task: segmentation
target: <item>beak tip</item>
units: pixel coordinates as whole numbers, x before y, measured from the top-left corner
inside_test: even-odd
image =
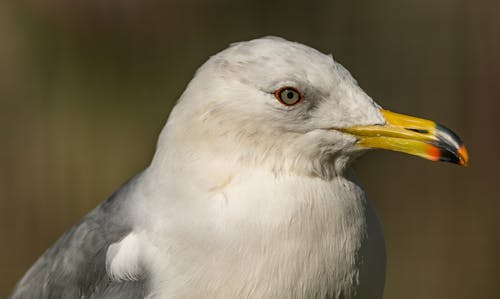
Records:
[[[464,144],[462,144],[459,149],[458,152],[458,153],[460,160],[460,165],[463,166],[468,166],[469,160],[468,152]]]

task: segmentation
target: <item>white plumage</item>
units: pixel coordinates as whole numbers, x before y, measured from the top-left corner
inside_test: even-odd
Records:
[[[159,248],[156,256],[137,256],[154,279],[151,286],[153,293],[162,298],[341,298],[380,298],[383,290],[385,259],[382,233],[374,211],[361,189],[348,176],[345,170],[354,153],[360,150],[354,147],[356,138],[326,129],[361,124],[376,124],[384,122],[377,105],[358,87],[350,75],[330,57],[302,45],[275,38],[265,38],[235,45],[213,57],[200,68],[175,107],[161,135],[153,162],[142,178],[140,196],[132,210],[136,217],[135,233],[144,235],[142,247]],[[300,107],[288,108],[275,99],[273,92],[281,86],[293,86],[305,93],[306,101]],[[123,246],[120,251],[135,250],[135,246]],[[133,261],[121,260],[128,265],[136,265]],[[127,267],[116,267],[127,271]]]

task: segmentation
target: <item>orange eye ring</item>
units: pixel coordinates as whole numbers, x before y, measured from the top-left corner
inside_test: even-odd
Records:
[[[304,98],[303,94],[299,92],[296,88],[292,87],[282,87],[274,92],[275,97],[284,105],[287,106],[293,106],[303,101],[305,99]]]

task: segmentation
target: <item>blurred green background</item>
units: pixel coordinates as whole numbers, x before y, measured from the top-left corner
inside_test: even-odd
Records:
[[[329,53],[350,70],[367,92],[383,106],[395,111],[433,119],[452,128],[464,138],[471,155],[471,167],[461,168],[450,164],[434,163],[396,153],[374,152],[362,158],[356,166],[360,178],[376,206],[384,226],[388,253],[388,268],[385,298],[500,298],[500,216],[499,175],[500,49],[500,2],[455,0],[327,1],[230,1],[74,0],[1,0],[0,5],[0,193],[0,297],[5,297],[23,273],[61,234],[115,190],[125,180],[148,165],[154,151],[156,139],[173,105],[198,66],[210,56],[233,42],[268,35],[276,35],[304,43]]]

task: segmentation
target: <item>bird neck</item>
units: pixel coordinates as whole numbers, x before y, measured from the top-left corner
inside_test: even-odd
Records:
[[[181,179],[183,184],[187,183],[185,179],[211,188],[243,171],[250,171],[254,170],[267,171],[277,176],[290,176],[317,177],[324,180],[331,180],[338,176],[344,176],[353,159],[353,155],[345,155],[340,152],[330,151],[323,151],[321,146],[311,144],[306,136],[290,132],[277,136],[267,136],[259,135],[258,141],[248,138],[239,138],[228,133],[222,136],[208,131],[202,131],[192,128],[182,130],[180,126],[176,126],[175,121],[169,121],[161,133],[156,151],[150,167],[155,173],[156,177],[171,180]],[[197,128],[204,128],[199,124],[192,124]]]

